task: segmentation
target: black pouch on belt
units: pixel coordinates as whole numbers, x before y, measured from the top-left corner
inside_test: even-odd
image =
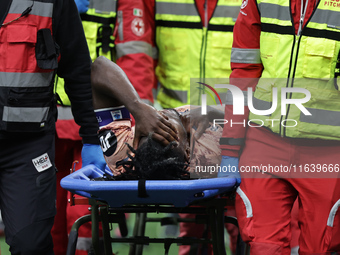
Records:
[[[43,69],[56,69],[58,66],[59,47],[54,41],[51,32],[51,30],[46,28],[47,29],[42,29],[38,30],[37,35],[37,41],[35,50],[36,52],[36,58],[38,66]]]

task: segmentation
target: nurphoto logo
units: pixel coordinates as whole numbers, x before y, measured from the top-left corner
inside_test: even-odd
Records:
[[[282,95],[278,95],[278,89],[274,87],[272,89],[272,98],[271,105],[269,109],[262,110],[254,108],[253,96],[253,92],[251,87],[247,87],[247,91],[243,91],[235,85],[225,84],[217,84],[213,87],[209,85],[198,82],[208,88],[201,95],[201,114],[206,116],[207,112],[207,93],[210,97],[214,97],[209,93],[208,89],[212,91],[217,97],[222,105],[220,97],[215,89],[228,89],[227,94],[231,100],[227,100],[227,105],[232,105],[233,109],[233,115],[244,115],[244,106],[247,105],[250,112],[256,115],[269,116],[277,109],[278,105],[278,97],[280,96],[281,102],[281,114],[282,116],[286,115],[287,107],[289,105],[294,105],[305,115],[311,115],[311,113],[302,105],[309,101],[311,97],[311,93],[306,89],[302,88],[286,87],[281,89],[281,94]],[[272,127],[276,121],[281,121],[281,125],[287,127],[294,127],[297,125],[297,121],[292,119],[269,119],[265,120],[266,121],[271,123]],[[231,125],[241,124],[245,126],[247,121],[241,123],[235,122],[233,123],[232,119],[228,121],[229,120],[223,119],[215,119],[213,124],[225,124],[229,122]],[[304,98],[292,99],[288,97],[289,93],[300,93],[304,94]],[[247,125],[252,127],[251,120],[249,120]],[[264,126],[264,121],[257,120],[255,121],[260,121]]]

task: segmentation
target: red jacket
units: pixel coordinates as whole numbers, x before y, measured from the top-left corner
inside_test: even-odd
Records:
[[[154,73],[155,45],[153,39],[153,30],[154,28],[149,21],[149,17],[147,7],[142,0],[130,0],[132,1],[119,0],[117,8],[117,21],[115,29],[115,40],[117,56],[116,62],[125,72],[141,98],[153,102],[152,88],[154,87],[155,80]]]
[[[153,98],[152,89],[157,87],[157,82],[154,71],[157,61],[157,52],[155,42],[155,0],[150,0],[146,1],[140,0],[133,0],[127,1],[123,0],[119,0],[117,10],[117,24],[115,30],[115,41],[117,52],[117,58],[116,62],[125,72],[141,98],[153,102]],[[204,5],[206,1],[208,1],[208,17],[210,20],[218,0],[194,0],[204,25]]]
[[[234,28],[233,43],[233,48],[256,49],[260,49],[260,38],[261,28],[260,15],[257,6],[256,0],[244,0]],[[230,83],[239,87],[243,91],[247,91],[247,87],[252,87],[254,92],[256,85],[256,80],[247,78],[257,78],[261,77],[263,68],[262,64],[255,64],[235,63],[231,62],[232,72],[230,76]],[[223,138],[229,138],[242,139],[245,137],[246,129],[245,125],[238,124],[231,126],[229,122],[224,128],[223,133]],[[245,121],[247,127],[249,111],[247,107],[245,107],[245,115],[233,115],[232,105],[226,105],[225,115],[225,119],[229,120],[231,115],[233,123],[242,123]],[[291,0],[291,10],[294,22],[295,31],[298,31],[301,6],[301,0]],[[233,156],[238,157],[240,148],[242,146],[236,145],[221,145],[222,151],[222,155]],[[305,15],[304,26],[311,15],[316,5],[317,0],[309,0]],[[247,79],[240,80],[240,78],[245,78]]]

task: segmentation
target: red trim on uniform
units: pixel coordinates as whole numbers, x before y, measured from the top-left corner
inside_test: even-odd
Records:
[[[119,32],[119,24],[117,19],[115,34],[116,35],[115,44],[117,45],[131,41],[142,41],[154,46],[153,37],[154,21],[150,22],[150,13],[148,7],[144,6],[143,1],[131,0],[133,1],[120,1],[118,5],[117,12],[122,12],[123,32],[122,36]],[[117,59],[116,63],[124,70],[132,84],[141,98],[149,100],[153,103],[152,89],[155,83],[154,68],[154,62],[151,56],[143,53],[138,53],[136,54],[129,54]],[[144,33],[139,36],[133,32],[131,26],[132,22],[135,18],[139,18],[143,20],[144,24]],[[143,16],[139,17],[133,15],[133,10],[136,8],[142,10]]]
[[[130,81],[135,88],[139,96],[143,99],[147,99],[153,102],[152,87],[153,89],[154,80],[153,61],[152,57],[142,53],[138,53],[136,54],[132,54],[126,55],[118,59],[117,59],[116,63],[122,68],[127,75]]]

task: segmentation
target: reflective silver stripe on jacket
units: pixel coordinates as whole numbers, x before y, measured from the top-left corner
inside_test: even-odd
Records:
[[[260,53],[260,49],[250,49],[236,48],[232,48],[231,55],[231,62],[237,63],[256,64],[260,64],[261,62]]]
[[[289,255],[299,255],[298,250],[299,252],[299,246],[294,246],[296,247],[291,248],[291,254]]]
[[[226,99],[225,104],[228,105],[233,105],[234,100],[233,99],[233,95],[231,91],[229,89],[226,94]],[[244,106],[247,106],[248,104],[248,95],[247,91],[242,91],[244,98]]]
[[[199,15],[197,10],[194,4],[186,3],[161,2],[157,2],[156,5],[156,14],[167,14],[174,15],[193,16],[197,16]],[[238,15],[240,8],[240,6],[233,6],[217,5],[214,11],[213,17],[222,18],[230,17],[236,19]]]
[[[267,18],[271,18],[286,21],[291,21],[290,8],[289,6],[282,6],[274,4],[261,2],[258,6],[262,17]],[[320,24],[325,24],[329,25],[340,26],[339,12],[335,11],[318,9],[313,15],[311,19],[311,23],[312,22]]]
[[[46,87],[50,86],[50,83],[53,77],[53,72],[45,73],[12,73],[0,72],[0,87]]]
[[[319,109],[310,108],[306,107],[306,109],[312,114],[310,115],[305,115],[301,113],[300,118],[300,122],[319,124],[323,125],[336,126],[340,126],[340,112],[336,111],[332,111]]]
[[[59,106],[57,107],[58,111],[58,119],[61,120],[72,120],[74,119],[73,116],[71,109],[71,107],[67,106]]]
[[[143,53],[153,58],[154,58],[154,53],[152,45],[146,42],[140,41],[130,41],[128,42],[116,44],[116,57],[117,59],[121,57],[126,55],[131,54]]]
[[[123,19],[123,14],[122,10],[120,10],[117,12],[117,16],[118,30],[118,35],[121,41],[122,40],[123,42],[124,38],[124,29],[123,24],[124,26]],[[117,45],[116,46],[117,48]]]
[[[333,206],[331,209],[327,222],[327,226],[333,227],[334,221],[335,216],[340,205],[340,198]]]
[[[95,9],[95,12],[98,13],[105,13],[116,12],[116,0],[99,0],[101,1],[90,0],[89,7],[89,9]]]
[[[77,250],[85,251],[89,251],[91,247],[92,243],[92,238],[86,237],[78,237],[76,247]]]
[[[85,251],[90,251],[92,244],[92,237],[78,237],[76,246],[76,250]],[[103,237],[101,237],[99,238],[100,244],[102,247],[103,245]]]
[[[265,3],[261,2],[259,5],[259,9],[261,14],[261,17],[267,18],[271,18],[276,19],[287,21],[287,20],[291,20],[290,11],[290,7],[288,6],[282,6],[274,4],[269,3]]]
[[[157,47],[152,47],[152,58],[154,59],[158,59],[158,51]]]
[[[239,195],[241,198],[245,206],[247,215],[246,217],[248,218],[253,217],[253,214],[252,207],[251,203],[249,199],[246,195],[241,189],[239,186],[236,191]]]
[[[35,107],[14,107],[4,106],[3,115],[2,120],[8,122],[42,122],[46,120],[48,115],[49,109],[49,107],[39,107],[41,108]]]
[[[177,90],[173,90],[168,88],[162,87],[161,93],[162,92],[168,96],[182,102],[183,103],[187,103],[188,99],[188,92],[186,91]]]
[[[220,5],[216,6],[213,16],[213,17],[220,18],[225,18],[230,17],[236,19],[238,15],[240,10],[240,6],[225,6]]]
[[[253,107],[257,110],[266,111],[264,110],[269,110],[272,106],[272,102],[268,102],[263,100],[261,100],[253,96],[252,99],[252,103]],[[267,116],[271,116],[269,115],[264,115]]]
[[[196,16],[199,14],[198,13],[194,4],[184,3],[163,2],[157,2],[156,0],[156,14],[164,14],[179,15],[192,16]]]
[[[35,1],[32,9],[30,13],[31,15],[35,15],[45,17],[52,17],[53,11],[53,3],[47,3]],[[33,1],[21,0],[13,0],[13,1],[10,7],[9,12],[11,14],[20,14],[33,4]]]
[[[227,94],[227,92],[219,92],[218,95],[219,95],[222,102],[222,104],[226,104]],[[217,97],[215,94],[215,99],[217,103],[219,102]]]
[[[326,10],[318,9],[313,15],[311,19],[311,22],[314,22],[320,24],[324,24],[331,25],[339,27],[340,25],[339,12],[337,11]]]

